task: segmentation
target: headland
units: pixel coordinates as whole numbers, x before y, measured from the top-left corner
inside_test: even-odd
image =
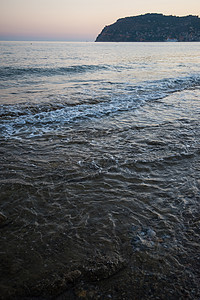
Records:
[[[118,19],[116,22],[108,26],[105,26],[100,34],[96,37],[96,42],[165,42],[187,42],[200,41],[200,19],[198,16],[190,15],[181,17],[169,15],[167,16],[162,14],[154,13],[148,13],[143,15],[127,17]]]

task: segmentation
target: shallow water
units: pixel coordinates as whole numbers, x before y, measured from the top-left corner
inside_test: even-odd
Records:
[[[1,160],[0,182],[1,188],[1,261],[2,265],[1,294],[3,299],[18,297],[29,297],[67,299],[200,299],[199,272],[200,267],[199,246],[199,203],[200,173],[199,156],[200,76],[199,43],[110,43],[2,43],[0,45],[2,56],[0,71],[1,84],[0,101],[1,120],[0,124]]]

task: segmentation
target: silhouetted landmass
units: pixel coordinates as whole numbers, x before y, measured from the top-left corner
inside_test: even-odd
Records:
[[[105,26],[101,33],[96,37],[96,42],[152,42],[175,41],[188,42],[195,41],[200,41],[200,18],[197,16],[190,15],[182,17],[172,16],[166,16],[162,14],[152,13],[148,13],[148,14],[123,18],[119,19],[114,23],[108,26]]]

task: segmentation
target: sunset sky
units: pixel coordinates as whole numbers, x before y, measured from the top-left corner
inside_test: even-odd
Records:
[[[191,14],[200,16],[200,0],[192,0],[188,1],[178,0],[95,0],[0,0],[0,40],[49,40],[72,41],[94,41],[96,37],[105,26],[115,22],[118,18],[137,15],[152,12],[162,13],[168,15],[174,15],[181,16]]]

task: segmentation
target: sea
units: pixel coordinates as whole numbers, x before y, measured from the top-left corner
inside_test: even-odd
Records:
[[[1,278],[0,283],[0,299],[117,299],[121,300],[164,299],[168,300],[183,299],[200,300],[200,160],[200,42],[155,43],[35,42],[2,42],[0,44],[0,243]]]

